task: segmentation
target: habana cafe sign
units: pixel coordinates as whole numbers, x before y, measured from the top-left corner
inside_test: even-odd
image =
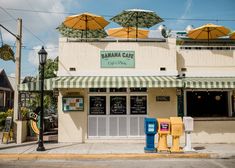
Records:
[[[101,68],[135,68],[135,51],[100,51],[100,56]]]

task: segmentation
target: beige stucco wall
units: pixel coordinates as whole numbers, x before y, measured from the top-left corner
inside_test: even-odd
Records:
[[[195,121],[194,124],[194,131],[192,135],[192,142],[195,143],[235,143],[235,121]]]
[[[60,93],[58,99],[58,141],[61,142],[85,142],[85,140],[87,136],[87,101],[88,103],[86,91],[85,89],[72,89],[66,90],[68,89],[62,89],[64,90],[60,90]],[[70,94],[78,96],[84,96],[84,103],[85,101],[84,107],[84,111],[74,112],[63,112],[62,109],[62,95],[65,96]]]
[[[88,98],[87,89],[62,89],[64,90],[60,90],[60,93],[58,99],[58,123],[59,121],[58,128],[58,141],[61,142],[86,142],[87,138],[88,116]],[[148,113],[149,117],[163,117],[176,116],[177,114],[177,108],[176,110],[177,104],[176,97],[176,93],[175,89],[161,89],[151,88],[153,89],[148,89]],[[82,112],[63,112],[62,109],[62,96],[66,96],[70,94],[71,95],[83,96],[84,98],[84,111]],[[170,101],[164,102],[157,102],[156,100],[156,96],[170,96]]]
[[[59,45],[59,55],[60,61],[58,75],[61,76],[74,75],[74,76],[83,74],[88,75],[126,75],[134,75],[147,74],[156,73],[176,75],[176,54],[175,39],[169,39],[169,42],[106,42],[67,42],[65,38],[60,38]],[[101,68],[100,61],[100,51],[106,51],[135,51],[135,68]],[[76,68],[76,71],[69,71],[70,66]],[[167,71],[160,71],[160,67],[165,67]]]
[[[17,131],[16,129],[17,133],[17,139],[16,137],[17,142],[15,143],[20,144],[21,144],[21,143],[26,141],[27,135],[27,121],[25,120],[21,121],[23,120],[19,120],[15,121],[15,122],[17,126]]]
[[[63,89],[65,90],[60,90],[60,94],[58,100],[58,107],[62,107],[62,95],[75,94],[80,96],[84,96],[84,112],[63,112],[62,108],[58,108],[59,125],[58,130],[58,142],[80,142],[78,143],[86,142],[90,142],[87,138],[88,115],[87,114],[88,104],[87,89]],[[235,143],[235,131],[234,127],[235,125],[235,121],[200,121],[196,120],[194,123],[194,130],[192,134],[192,143]],[[177,116],[177,104],[176,89],[172,88],[165,89],[157,88],[148,88],[148,116],[158,118],[168,118],[171,116]],[[170,96],[170,101],[162,102],[156,102],[156,96]],[[181,143],[184,144],[184,134],[181,138]],[[117,142],[125,142],[126,140],[122,138]],[[171,144],[171,136],[168,137],[169,145]],[[116,142],[114,138],[106,142]],[[102,139],[97,142],[103,142]],[[137,141],[140,142],[145,142],[143,141]]]
[[[177,116],[177,102],[176,89],[174,88],[153,88],[149,88],[148,91],[148,101],[149,99],[148,105],[149,117],[160,118],[168,118],[171,116]],[[156,96],[170,96],[170,101],[156,101]]]
[[[179,70],[182,68],[187,68],[186,76],[234,76],[235,72],[235,50],[196,50],[194,49],[190,50],[180,49],[178,46],[177,51],[177,69]]]

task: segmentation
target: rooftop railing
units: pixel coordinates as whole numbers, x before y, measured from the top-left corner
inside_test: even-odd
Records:
[[[167,40],[163,38],[154,38],[138,39],[118,38],[104,38],[100,39],[96,38],[86,38],[88,39],[84,38],[66,38],[66,41],[69,42],[166,42]]]

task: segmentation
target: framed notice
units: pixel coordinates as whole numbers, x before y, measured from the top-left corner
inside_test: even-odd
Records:
[[[110,114],[113,115],[125,115],[127,111],[126,108],[126,96],[110,96]]]
[[[63,110],[64,112],[75,111],[84,111],[84,98],[80,96],[75,96],[77,97],[64,97],[62,98]]]
[[[156,96],[156,101],[170,101],[170,96]]]
[[[106,96],[90,96],[89,101],[89,114],[92,115],[106,115]]]
[[[147,96],[131,96],[130,99],[130,110],[131,114],[137,115],[142,114],[147,114]]]

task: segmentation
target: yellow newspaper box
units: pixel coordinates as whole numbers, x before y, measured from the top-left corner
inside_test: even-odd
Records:
[[[156,119],[158,120],[158,145],[157,149],[159,152],[162,151],[169,151],[167,143],[167,135],[170,134],[170,120],[166,118],[160,118]]]
[[[183,133],[183,123],[181,117],[170,117],[171,127],[172,142],[172,146],[170,150],[172,152],[182,152],[181,148],[180,147],[180,137]]]
[[[171,127],[171,135],[174,136],[181,136],[183,133],[183,123],[181,117],[170,117]]]

